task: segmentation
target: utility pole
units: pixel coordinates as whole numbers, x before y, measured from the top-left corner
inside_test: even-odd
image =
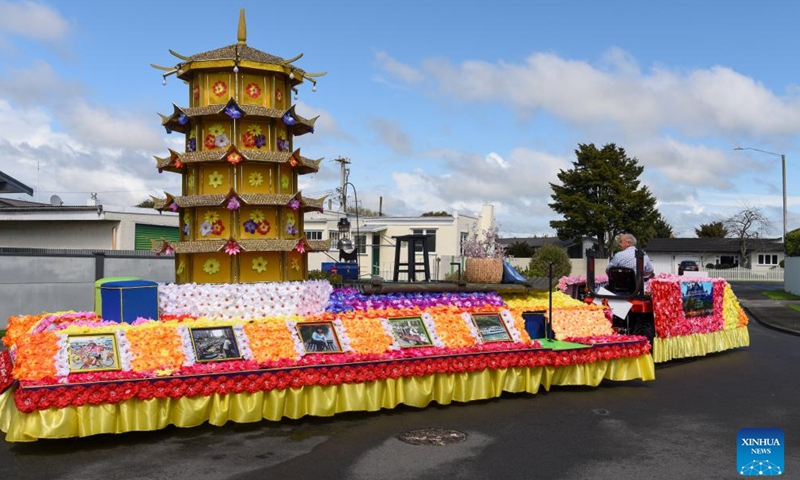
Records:
[[[346,185],[348,181],[349,173],[349,168],[346,167],[351,163],[350,159],[342,157],[337,158],[333,161],[340,163],[341,175],[340,200],[340,205],[342,213],[346,214]]]

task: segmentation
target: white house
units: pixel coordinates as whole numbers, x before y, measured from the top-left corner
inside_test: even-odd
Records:
[[[780,239],[762,238],[748,239],[745,258],[741,258],[740,245],[740,240],[736,238],[654,238],[649,240],[645,249],[654,266],[656,273],[677,273],[678,264],[684,260],[695,260],[702,271],[709,264],[728,267],[749,265],[752,271],[756,272],[779,268],[785,256],[784,245]]]

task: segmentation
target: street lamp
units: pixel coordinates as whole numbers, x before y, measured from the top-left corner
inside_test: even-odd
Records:
[[[786,168],[785,155],[783,154],[772,152],[750,147],[744,147],[738,146],[733,149],[737,151],[747,150],[751,150],[781,157],[782,165],[782,183],[783,191],[782,189],[783,199],[783,235],[782,240],[785,244],[787,229],[787,201],[786,178]]]

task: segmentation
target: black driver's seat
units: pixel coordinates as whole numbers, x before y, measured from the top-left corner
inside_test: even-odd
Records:
[[[608,280],[607,290],[619,295],[630,295],[635,293],[637,289],[636,273],[634,269],[623,267],[612,267],[607,270]]]

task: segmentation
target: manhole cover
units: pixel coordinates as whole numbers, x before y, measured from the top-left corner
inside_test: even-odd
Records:
[[[402,433],[397,437],[403,442],[415,445],[445,445],[455,443],[459,443],[465,441],[467,436],[465,433],[455,430],[450,430],[435,428],[429,428],[414,430]]]

